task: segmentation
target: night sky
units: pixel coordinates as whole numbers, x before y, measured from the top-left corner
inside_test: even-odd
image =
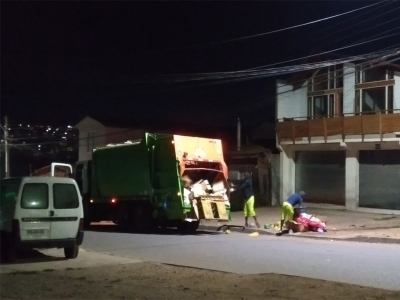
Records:
[[[29,121],[44,123],[75,123],[86,115],[114,117],[120,119],[179,121],[183,123],[234,125],[237,117],[241,117],[247,127],[266,120],[274,120],[274,78],[207,86],[187,84],[163,84],[155,86],[148,83],[149,75],[227,71],[240,70],[299,57],[344,46],[399,26],[400,1],[380,5],[341,17],[301,28],[261,37],[217,45],[198,47],[193,46],[260,33],[323,18],[371,4],[373,1],[339,1],[197,2],[81,2],[64,1],[60,2],[1,2],[1,116],[7,114],[15,121]],[[344,54],[363,54],[400,43],[400,28],[399,35],[343,51]]]

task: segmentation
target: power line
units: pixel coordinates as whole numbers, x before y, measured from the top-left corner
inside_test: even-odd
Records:
[[[33,146],[51,144],[57,144],[63,141],[55,141],[53,142],[34,143],[28,144],[12,144],[15,146]],[[366,70],[389,64],[395,61],[400,60],[400,58],[396,58],[394,59],[376,64],[376,65],[364,68],[362,69]],[[336,78],[341,78],[347,75],[353,74],[357,71],[351,71],[347,73],[343,72],[343,75],[335,77]],[[137,130],[138,129],[128,129],[126,130],[122,130],[117,133],[118,134],[130,132]],[[365,62],[355,65],[355,67],[356,67],[364,65],[369,65],[375,62],[367,61],[369,62]],[[286,94],[287,93],[292,92],[292,90],[288,90],[290,91],[287,91],[275,94],[273,98],[274,98],[278,95]],[[108,134],[98,135],[94,137],[97,138],[111,135],[116,133],[109,133]],[[328,79],[323,80],[316,82],[318,83],[322,83],[328,81]],[[80,138],[79,137],[78,142],[82,140],[87,140],[87,138]],[[379,58],[374,61],[378,61],[383,59],[385,58]],[[234,109],[238,109],[242,107],[237,107]],[[262,101],[265,102],[265,99]],[[399,53],[395,54],[398,55]],[[289,94],[288,97],[290,97]],[[324,75],[319,75],[322,76]],[[246,107],[248,106],[247,104]]]
[[[396,0],[392,0],[394,1],[382,1],[381,3],[384,4],[380,6],[379,4],[375,7],[360,14],[358,14],[350,18],[344,20],[340,22],[335,22],[332,26],[326,27],[325,28],[317,32],[313,35],[317,38],[313,41],[317,40],[320,40],[321,38],[325,38],[333,35],[334,34],[326,35],[326,32],[330,29],[338,26],[344,23],[346,23],[356,19],[367,14],[369,14],[374,11],[396,2]],[[335,32],[336,33],[341,32],[348,29],[353,27],[381,16],[381,15],[377,15],[377,16],[372,17],[360,22],[357,22],[357,24],[351,26],[347,26],[343,29]],[[323,32],[324,36],[320,36]],[[387,13],[383,13],[385,14],[381,14],[384,15]],[[387,11],[390,12],[392,11]]]
[[[310,52],[312,52],[317,49],[320,49],[325,46],[333,44],[345,39],[359,34],[382,26],[389,23],[393,22],[399,19],[400,19],[400,17],[398,17],[394,19],[389,19],[388,21],[383,23],[379,23],[376,25],[357,32],[340,38],[330,42],[318,46],[311,49]],[[383,33],[385,33],[390,32],[399,28],[398,26],[397,28],[391,29]],[[400,9],[400,7],[399,7],[394,10],[390,11],[391,12]],[[371,37],[374,37],[381,34],[381,33],[378,34]]]
[[[188,49],[202,47],[210,46],[228,43],[258,37],[277,33],[306,26],[320,22],[335,18],[349,14],[358,11],[371,7],[378,5],[385,2],[387,0],[383,1],[372,4],[356,9],[335,15],[319,19],[304,23],[275,30],[257,34],[242,37],[223,40],[221,41],[213,42],[202,44],[196,45],[177,48],[175,48],[176,50],[181,49]]]
[[[374,60],[353,65],[356,67],[361,67],[365,65],[369,65],[369,64],[378,62],[387,58],[398,55],[400,53],[398,52],[397,52],[390,55],[384,56]],[[317,81],[316,83],[323,83],[328,81],[328,79],[324,79],[322,77],[325,75],[321,74],[323,75],[318,75],[313,78],[319,78],[321,77],[322,79],[321,81]],[[346,73],[346,74],[343,71],[343,75],[335,77],[336,78],[341,78],[345,76],[346,75],[351,74],[355,72]],[[301,80],[293,82],[292,81],[292,85],[295,85],[303,82],[305,80]],[[197,108],[192,106],[190,110],[194,110]],[[283,93],[281,93],[275,95],[285,94],[286,92],[281,92]],[[264,97],[262,101],[265,102],[266,99]],[[396,60],[390,61],[391,62],[398,60],[398,58],[394,59]],[[384,62],[383,61],[382,65],[388,64]],[[273,97],[273,98],[271,96],[272,100],[276,99]],[[287,93],[292,92],[287,90]],[[375,66],[374,66],[370,68],[377,67]],[[369,68],[364,68],[367,69],[371,69]],[[245,106],[248,107],[248,105]],[[289,86],[291,85],[286,85]],[[255,104],[254,102],[253,105]]]
[[[258,70],[249,70],[230,72],[208,73],[196,73],[175,75],[171,75],[161,76],[161,78],[166,78],[166,80],[173,80],[173,83],[189,81],[209,80],[216,79],[222,79],[240,77],[247,77],[252,78],[252,76],[260,76],[260,75],[264,77],[282,75],[289,73],[299,72],[308,70],[313,69],[330,66],[353,61],[355,60],[368,59],[387,54],[389,54],[393,51],[389,50],[384,51],[378,51],[366,54],[353,56],[348,57],[339,59],[298,65],[294,65],[282,67]]]
[[[173,89],[193,88],[198,87],[210,86],[228,83],[232,83],[236,82],[245,81],[264,78],[269,77],[281,75],[284,75],[279,73],[269,74],[256,73],[250,76],[242,76],[241,78],[237,78],[224,80],[219,79],[219,81],[203,83],[186,86],[180,86],[163,90],[163,91],[167,91]],[[399,49],[394,49],[390,50],[385,51],[387,52],[381,51],[374,52],[382,56],[386,54],[391,53],[393,53],[389,51],[396,51]],[[363,58],[363,55],[355,56],[353,60],[358,60],[365,59],[366,53]],[[291,72],[286,72],[286,74],[289,73],[294,73],[293,69]],[[296,70],[296,72],[299,72],[303,70],[301,70]],[[125,93],[126,96],[130,93]]]
[[[362,45],[368,43],[380,40],[391,36],[397,35],[400,33],[395,33],[393,34],[392,34],[377,38],[368,40],[366,41],[360,42],[346,46],[323,52],[316,54],[311,55],[289,60],[267,65],[262,66],[249,69],[256,69],[278,65],[299,60],[306,59],[334,52],[345,49]],[[395,28],[388,31],[392,31],[400,28],[400,27]]]
[[[331,50],[319,53],[298,58],[280,62],[248,69],[236,71],[226,72],[201,73],[176,74],[171,75],[157,76],[158,78],[163,77],[168,77],[170,78],[176,76],[188,76],[186,77],[195,76],[215,76],[237,74],[248,74],[251,72],[258,72],[260,69],[270,67],[287,63],[299,60],[306,59],[326,54],[353,47],[380,40],[392,36],[399,34],[397,33],[390,34],[365,41],[365,39],[360,42]],[[391,32],[400,28],[400,26],[389,30],[383,33]],[[273,68],[275,69],[270,69],[270,71],[275,71],[282,68]],[[362,55],[358,55],[359,59],[362,59]],[[283,74],[275,73],[273,75],[281,75]],[[263,71],[268,71],[268,69],[264,69]],[[291,68],[290,66],[286,68]],[[376,35],[372,37],[376,37]],[[268,76],[263,76],[266,77]]]

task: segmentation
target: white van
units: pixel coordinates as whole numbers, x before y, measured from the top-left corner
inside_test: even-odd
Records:
[[[1,181],[0,211],[1,247],[3,260],[8,261],[14,260],[16,251],[21,249],[44,248],[64,248],[65,257],[72,260],[78,256],[79,248],[83,241],[83,212],[82,201],[77,184],[73,178],[46,177],[26,177],[22,178],[5,179]]]

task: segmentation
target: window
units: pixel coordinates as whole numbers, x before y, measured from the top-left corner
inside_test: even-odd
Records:
[[[363,78],[363,82],[371,82],[375,81],[386,80],[386,69],[384,68],[372,68],[364,71]]]
[[[385,86],[380,88],[366,89],[362,90],[362,110],[363,112],[384,111],[386,106],[385,101]]]
[[[317,74],[314,79],[314,83],[313,85],[314,89],[312,90],[317,91],[329,89],[328,68],[322,68]]]
[[[326,95],[322,96],[318,96],[314,97],[314,116],[327,116],[328,114],[328,96]]]
[[[386,112],[387,111],[390,113],[393,109],[393,86],[384,86],[382,87],[372,88],[366,89],[362,89],[356,90],[355,105],[355,113],[366,112],[377,112],[382,111]]]
[[[361,112],[360,105],[360,90],[356,90],[355,93],[355,113],[357,114]]]
[[[336,70],[336,84],[335,88],[343,88],[343,68],[339,68],[341,69]]]
[[[342,96],[343,95],[339,94],[336,100],[334,94],[328,94],[330,95],[325,95],[310,97],[308,97],[308,117],[331,117],[337,114],[341,114],[343,107],[343,101]]]
[[[21,203],[21,207],[27,209],[47,209],[48,207],[48,185],[46,184],[25,184],[23,190]]]
[[[314,116],[313,103],[313,97],[308,97],[308,116],[310,117]]]
[[[367,68],[363,70],[360,66],[356,70],[356,84],[378,81],[393,79],[394,74],[393,70],[388,70],[387,68],[383,67]]]
[[[57,209],[71,209],[78,208],[79,206],[79,199],[77,191],[75,185],[71,184],[54,184],[53,186],[53,190],[54,208]]]
[[[393,93],[394,87],[392,86],[388,86],[387,89],[388,89],[388,93],[386,94],[388,94],[387,105],[387,109],[389,112],[389,113],[393,112],[394,106],[393,99],[394,101]]]
[[[330,89],[341,88],[343,87],[343,65],[334,65],[324,68],[320,69],[309,81],[308,91],[317,91]]]

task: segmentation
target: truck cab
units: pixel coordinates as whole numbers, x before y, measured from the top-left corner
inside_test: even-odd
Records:
[[[73,259],[77,257],[79,252],[79,247],[82,243],[84,234],[83,229],[84,218],[82,200],[77,184],[73,178],[47,177],[29,177],[5,179],[1,180],[0,211],[1,248],[2,260],[12,262],[15,258],[15,254],[20,250],[38,248],[63,248],[66,259]]]

